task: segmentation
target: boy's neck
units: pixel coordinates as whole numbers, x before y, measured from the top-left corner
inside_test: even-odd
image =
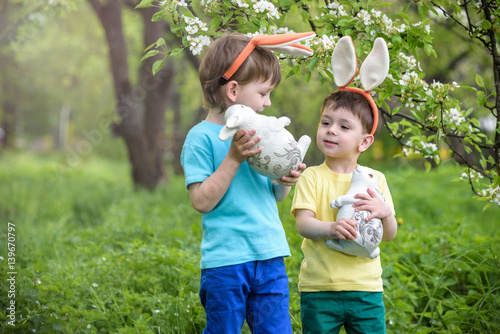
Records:
[[[207,118],[206,116],[205,121],[219,125],[225,125],[224,117],[225,113],[223,112],[218,108],[211,108],[208,113]]]
[[[328,156],[325,160],[326,165],[328,166],[330,170],[338,174],[349,174],[353,172],[357,166],[357,160],[336,159],[329,157]]]

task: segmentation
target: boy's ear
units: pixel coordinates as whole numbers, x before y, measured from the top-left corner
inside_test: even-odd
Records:
[[[229,99],[229,100],[234,103],[236,102],[237,94],[238,84],[235,80],[231,80],[233,81],[230,81],[225,85],[226,95]]]
[[[361,153],[368,149],[374,141],[374,136],[370,134],[366,134],[361,142],[358,147],[358,151]]]

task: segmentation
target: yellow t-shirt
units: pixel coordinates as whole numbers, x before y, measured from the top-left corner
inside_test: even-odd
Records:
[[[371,259],[348,255],[330,248],[326,246],[326,239],[312,240],[305,237],[301,249],[304,255],[300,270],[298,287],[300,292],[337,291],[363,291],[376,292],[383,291],[381,262],[379,257]],[[338,210],[330,208],[330,202],[337,197],[346,194],[350,186],[352,174],[340,174],[332,172],[324,162],[322,165],[307,168],[302,174],[296,185],[291,211],[294,217],[296,209],[306,209],[314,212],[316,218],[322,221],[335,221]],[[379,181],[379,188],[388,203],[394,211],[392,199],[385,177],[381,172],[374,171]]]

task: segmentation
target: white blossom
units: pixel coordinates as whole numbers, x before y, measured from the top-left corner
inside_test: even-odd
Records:
[[[249,4],[244,1],[246,0],[237,0],[232,2],[235,3],[238,7],[243,8],[248,8],[249,6]]]
[[[451,109],[445,112],[447,119],[450,123],[458,127],[459,126],[464,122],[465,122],[465,117],[455,108],[451,108]]]
[[[183,7],[187,7],[187,2],[186,4],[185,0],[175,0],[177,1],[173,1],[173,4],[177,6]]]
[[[498,205],[500,205],[500,186],[498,186],[494,188],[491,186],[487,188],[482,190],[482,196],[488,198],[489,201]]]
[[[271,2],[263,0],[257,1],[259,2],[254,3],[253,8],[256,13],[263,13],[267,11],[267,14],[268,18],[273,18],[278,19],[280,16],[278,11],[275,6]]]
[[[189,26],[186,26],[186,32],[189,34],[195,34],[199,31],[208,31],[208,29],[207,25],[198,18],[193,18],[183,15],[182,18],[186,24]]]
[[[204,47],[210,45],[211,41],[209,37],[205,35],[200,35],[202,36],[187,36],[187,39],[189,43],[189,48],[193,55],[197,55],[201,53]]]

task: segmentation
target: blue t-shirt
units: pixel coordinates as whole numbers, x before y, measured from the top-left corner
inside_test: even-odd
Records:
[[[283,227],[278,215],[278,211],[270,179],[254,172],[245,160],[238,170],[229,188],[226,193],[214,209],[204,214],[202,219],[203,235],[201,246],[201,268],[206,269],[280,257],[290,256],[290,252]],[[222,141],[217,137],[223,126],[203,121],[191,129],[186,138],[181,155],[181,163],[184,170],[186,187],[193,183],[202,182],[214,173],[228,153],[231,141]]]

